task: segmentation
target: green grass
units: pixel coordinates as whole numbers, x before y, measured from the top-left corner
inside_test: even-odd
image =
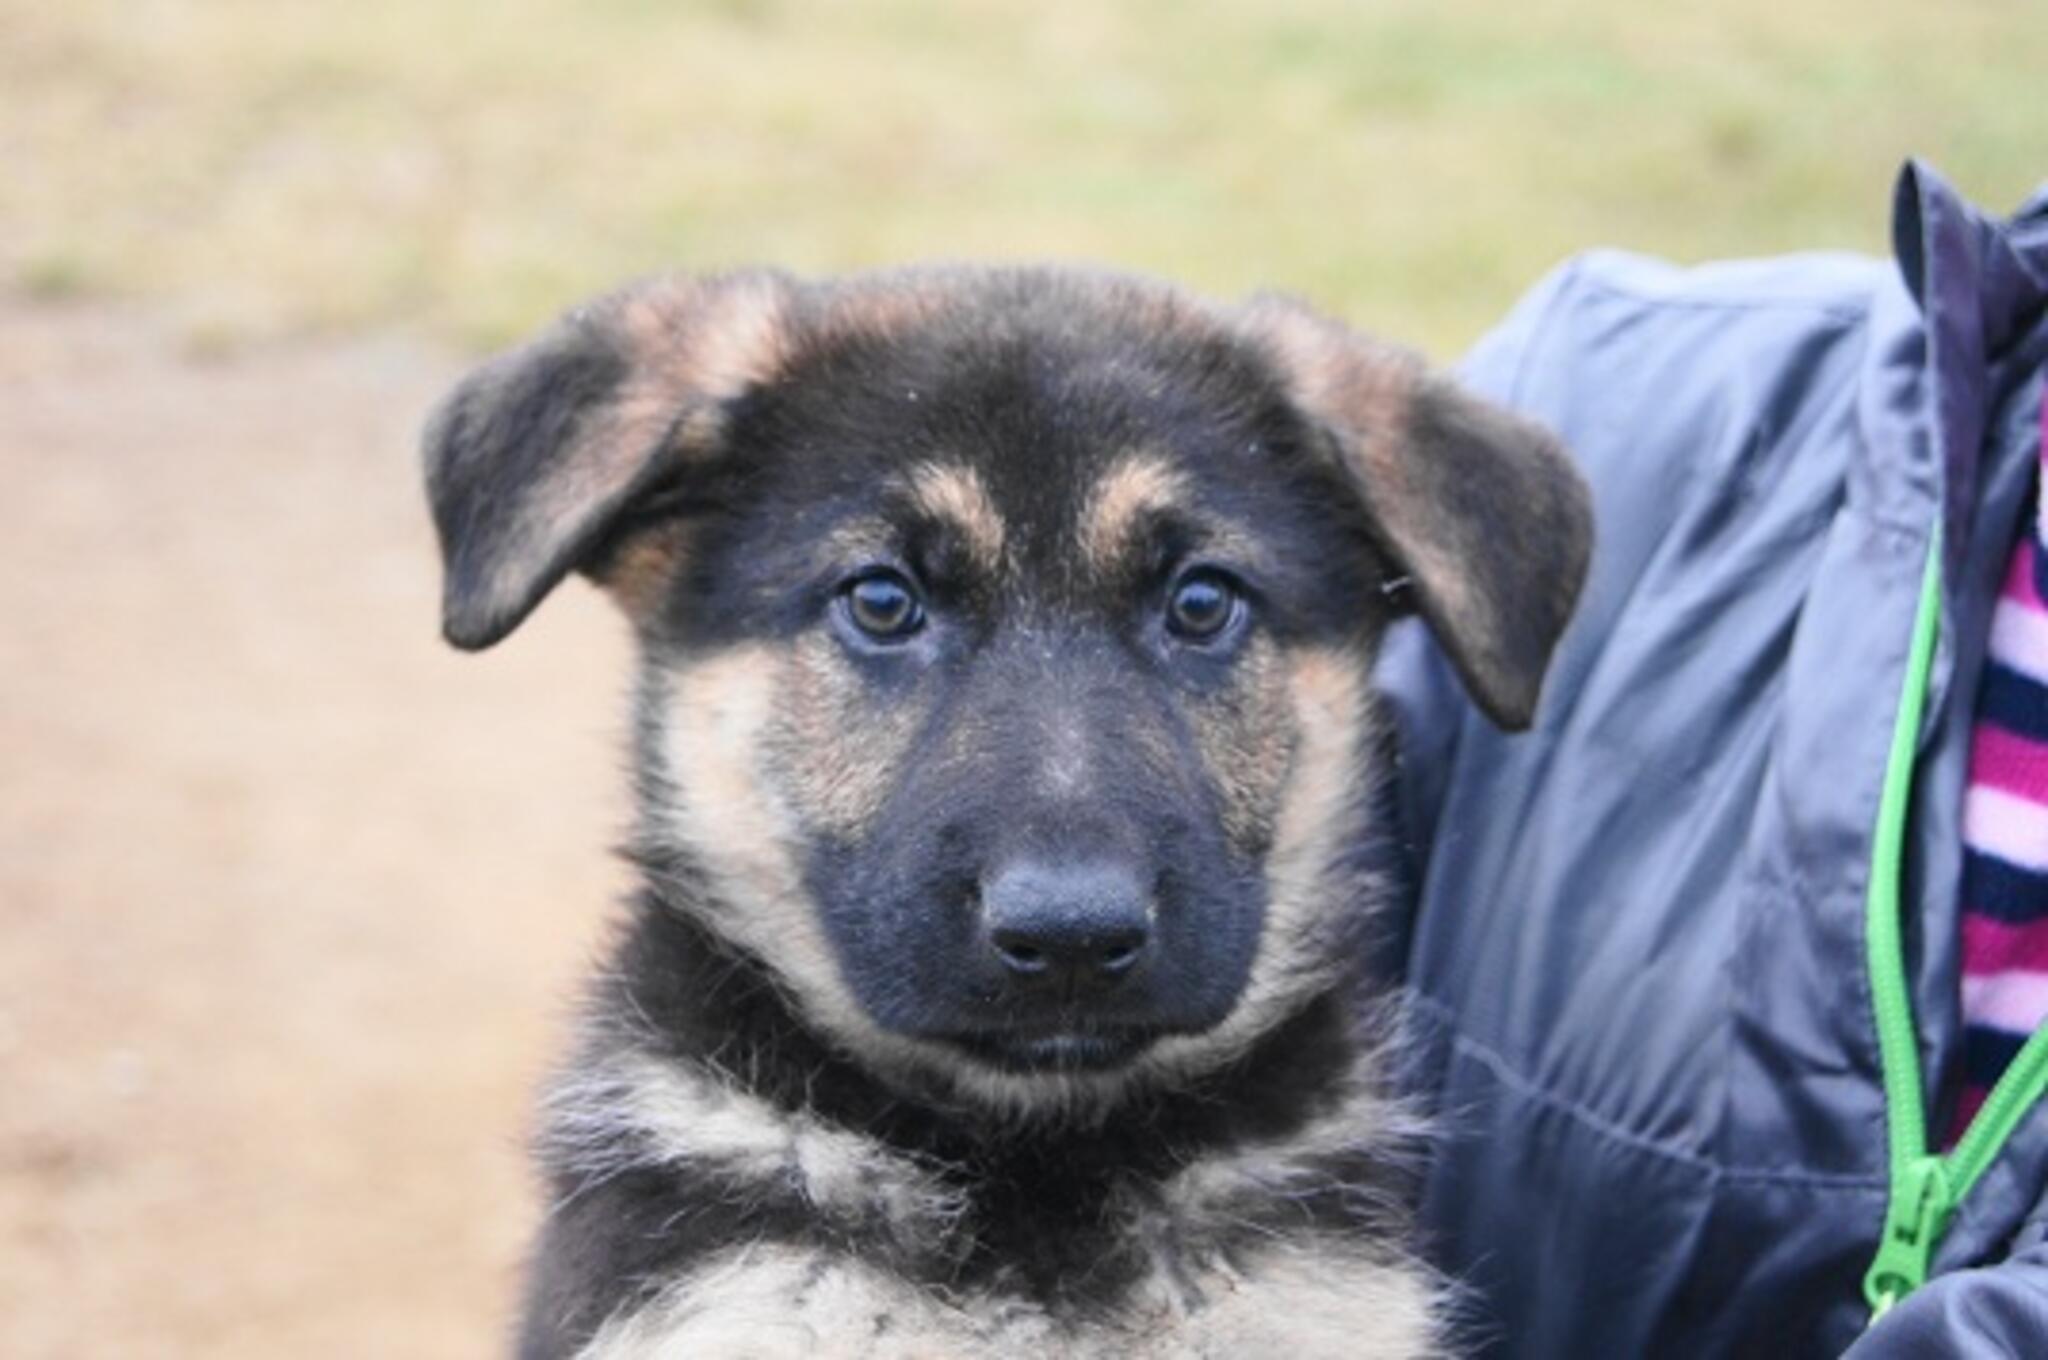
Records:
[[[1883,249],[1889,182],[1904,154],[1924,154],[1986,203],[2007,207],[2048,174],[2048,18],[2010,0],[1737,0],[1690,7],[1610,0],[1130,0],[879,0],[875,3],[637,0],[350,0],[0,0],[0,276],[25,295],[93,293],[163,301],[217,334],[412,324],[475,345],[501,342],[580,296],[638,271],[768,260],[816,271],[927,256],[1089,257],[1162,272],[1222,293],[1278,284],[1445,354],[1465,344],[1541,271],[1571,249],[1613,243],[1689,258],[1827,246]]]

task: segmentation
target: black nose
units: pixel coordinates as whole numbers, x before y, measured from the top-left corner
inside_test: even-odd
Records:
[[[991,948],[1005,970],[1017,977],[1069,985],[1103,985],[1128,975],[1142,959],[1149,938],[1150,894],[1135,868],[1113,863],[1058,864],[1026,859],[1003,866],[984,882],[982,895]]]

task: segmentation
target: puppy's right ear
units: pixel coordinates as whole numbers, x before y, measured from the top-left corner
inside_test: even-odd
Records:
[[[702,280],[664,280],[638,285],[572,312],[534,340],[479,367],[444,400],[429,420],[423,443],[427,489],[444,563],[443,633],[463,649],[483,649],[507,636],[568,572],[584,565],[636,499],[690,461],[709,458],[722,440],[725,409],[733,400],[773,377],[787,358],[791,283],[781,274],[743,273]]]
[[[1535,715],[1542,679],[1585,580],[1593,534],[1590,492],[1560,445],[1542,428],[1428,373],[1418,357],[1372,339],[1290,300],[1267,295],[1241,309],[1240,319],[1283,376],[1299,408],[1330,435],[1338,462],[1356,490],[1369,532],[1409,578],[1417,606],[1480,708],[1506,730],[1525,730]]]

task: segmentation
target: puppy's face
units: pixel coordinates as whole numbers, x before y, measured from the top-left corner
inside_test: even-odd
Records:
[[[806,286],[768,275],[642,289],[601,304],[476,376],[450,400],[429,439],[430,483],[449,561],[448,630],[463,645],[494,642],[570,567],[607,583],[634,620],[641,640],[642,855],[685,885],[675,899],[772,970],[811,1021],[872,1065],[1015,1107],[1065,1101],[1220,1064],[1350,968],[1362,902],[1344,867],[1362,834],[1360,791],[1372,775],[1367,666],[1395,598],[1412,598],[1432,621],[1481,702],[1505,722],[1523,721],[1583,568],[1586,532],[1579,488],[1541,435],[1430,380],[1412,361],[1281,302],[1225,311],[1139,281],[1059,273],[955,271]]]

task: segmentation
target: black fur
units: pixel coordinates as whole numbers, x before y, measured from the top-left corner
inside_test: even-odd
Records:
[[[791,1113],[800,1111],[927,1161],[960,1187],[966,1207],[958,1235],[937,1253],[909,1249],[888,1220],[823,1215],[792,1186],[734,1181],[714,1167],[665,1166],[606,1176],[555,1166],[547,1187],[553,1204],[531,1274],[521,1355],[536,1358],[573,1354],[611,1313],[738,1241],[789,1243],[854,1254],[932,1286],[1001,1288],[1078,1313],[1110,1309],[1145,1266],[1121,1223],[1104,1217],[1113,1192],[1136,1193],[1215,1153],[1282,1140],[1329,1107],[1333,1092],[1372,1047],[1370,983],[1361,970],[1358,987],[1323,995],[1276,1029],[1240,1060],[1183,1089],[1154,1093],[1119,1111],[1113,1123],[1093,1127],[1021,1128],[934,1092],[922,1101],[880,1082],[807,1026],[782,997],[768,968],[718,940],[663,894],[687,890],[691,875],[674,864],[646,865],[656,884],[636,904],[592,1003],[594,1051],[625,1043],[658,1049],[680,1064],[703,1068]],[[1209,1246],[1226,1254],[1263,1244],[1277,1234],[1326,1232],[1398,1252],[1414,1165],[1393,1143],[1330,1154],[1298,1192],[1248,1202]],[[1360,912],[1348,922],[1354,956],[1367,959],[1370,917]]]
[[[741,1246],[790,1248],[823,1275],[851,1260],[969,1311],[1036,1310],[1059,1334],[1111,1336],[1140,1294],[1199,1315],[1210,1290],[1251,1290],[1276,1243],[1402,1280],[1403,1139],[1378,1106],[1369,788],[1375,737],[1361,685],[1381,629],[1415,598],[1490,709],[1523,720],[1584,568],[1583,492],[1544,436],[1418,373],[1412,362],[1283,308],[1227,312],[1143,281],[1051,271],[952,271],[804,286],[770,274],[631,292],[597,305],[462,385],[429,430],[429,487],[448,565],[447,632],[462,646],[494,642],[571,568],[615,585],[642,642],[634,859],[644,877],[541,1142],[551,1204],[530,1279],[522,1355],[560,1357]],[[1039,951],[992,944],[991,885],[1018,866],[1072,870],[1003,882],[1128,884],[1142,925],[1116,969],[1037,977]],[[883,637],[857,622],[851,588],[882,571],[917,599],[922,627]],[[717,704],[773,701],[754,727],[699,731],[677,706],[710,664]],[[818,1187],[796,1141],[804,1137],[920,1198]],[[1191,575],[1221,582],[1231,610],[1215,631],[1193,636],[1173,623],[1172,598]],[[636,1111],[651,1069],[688,1118],[740,1128],[723,1147]],[[915,1325],[878,1304],[876,1329]]]
[[[539,598],[573,568],[603,526],[594,519],[584,533],[555,544],[528,567],[529,578],[514,609],[479,612],[470,603],[483,597],[483,578],[515,545],[506,542],[509,525],[501,505],[528,499],[546,482],[554,452],[573,439],[578,426],[617,392],[631,371],[631,357],[601,332],[594,329],[556,337],[543,352],[501,360],[478,371],[441,409],[427,436],[429,493],[441,539],[452,548],[447,565],[444,619],[447,639],[465,649],[490,645],[510,631]]]

